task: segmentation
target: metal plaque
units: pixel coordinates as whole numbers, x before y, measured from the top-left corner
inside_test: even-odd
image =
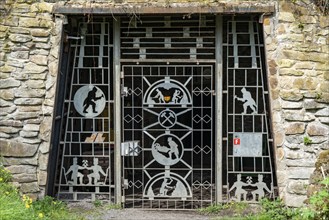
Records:
[[[262,156],[262,134],[260,133],[234,133],[233,146],[233,155],[236,156],[254,156],[252,157],[258,156]]]

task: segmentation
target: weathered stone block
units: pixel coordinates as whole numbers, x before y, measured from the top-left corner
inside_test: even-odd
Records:
[[[12,78],[8,78],[10,79],[1,79],[0,82],[0,89],[10,88],[17,87],[21,85],[21,82]]]
[[[48,37],[50,35],[49,30],[43,29],[32,29],[31,31],[31,35],[35,37]]]
[[[307,191],[307,186],[309,185],[308,181],[302,180],[300,180],[296,181],[293,180],[289,181],[287,188],[287,191],[292,194],[305,195],[306,195]]]
[[[14,134],[19,132],[19,129],[12,127],[2,127],[1,125],[0,129],[0,133],[1,132],[9,134]]]
[[[305,99],[304,102],[304,107],[306,110],[315,109],[320,109],[326,107],[326,105],[322,103],[318,103],[316,100],[312,99]]]
[[[12,42],[19,43],[24,43],[28,42],[32,40],[32,37],[28,35],[15,34],[11,34],[10,33],[9,38]]]
[[[285,145],[287,145],[288,142],[291,145],[299,145],[303,143],[304,136],[302,135],[298,135],[299,134],[295,135],[287,135],[286,137],[286,141]]]
[[[289,68],[293,66],[296,62],[295,60],[286,59],[282,59],[278,61],[278,66],[281,68]]]
[[[40,125],[34,124],[25,124],[23,128],[23,130],[28,131],[39,131],[40,129]]]
[[[297,122],[293,123],[289,123],[285,130],[285,133],[289,135],[290,134],[301,134],[305,132],[305,123],[301,122]]]
[[[289,12],[279,12],[277,18],[278,16],[278,20],[284,22],[294,22],[295,20],[295,19],[293,14]]]
[[[50,137],[51,126],[52,122],[52,118],[50,117],[45,117],[41,124],[40,125],[40,132],[39,136],[42,140],[49,141]]]
[[[22,173],[31,174],[36,173],[37,169],[36,170],[36,166],[20,165],[11,165],[13,166],[9,166],[5,168],[13,174],[18,174]]]
[[[302,169],[305,167],[314,167],[315,165],[315,160],[314,158],[310,158],[304,159],[302,158],[300,159],[286,160],[286,165],[289,167],[300,167]]]
[[[320,117],[318,118],[321,123],[325,124],[329,124],[329,117]]]
[[[326,82],[321,82],[320,85],[320,91],[324,92],[329,93],[329,82],[325,81]]]
[[[303,93],[302,95],[299,91],[295,90],[291,91],[292,90],[281,90],[279,94],[280,94],[280,96],[283,100],[292,101],[299,101],[303,99]]]
[[[13,103],[9,101],[7,101],[0,99],[0,107],[9,107],[13,106]]]
[[[319,24],[321,28],[329,27],[328,17],[326,16],[320,16],[319,20]]]
[[[24,120],[34,118],[38,118],[40,113],[36,112],[15,112],[12,116],[14,120]]]
[[[329,126],[323,124],[318,122],[311,122],[307,127],[307,131],[308,135],[313,136],[325,136],[329,137]]]
[[[29,80],[24,83],[30,88],[35,89],[41,89],[45,88],[45,82],[42,80]]]
[[[9,101],[9,100],[13,100],[14,98],[14,90],[12,89],[2,89],[0,93],[0,99],[3,99]]]
[[[29,74],[29,79],[36,80],[45,80],[47,76],[47,73],[40,73],[38,74]]]
[[[291,69],[280,69],[279,71],[279,75],[295,76],[301,76],[305,74],[303,73],[305,72]]]
[[[301,102],[295,102],[282,100],[281,103],[281,107],[284,109],[301,109],[303,107],[303,103]]]
[[[299,78],[295,79],[294,83],[293,84],[294,87],[299,89],[308,90],[315,90],[317,86],[317,82],[312,78],[309,77],[305,78]]]
[[[42,170],[47,170],[48,164],[48,160],[49,156],[48,154],[44,154],[40,153],[39,156],[39,161],[38,159],[39,163],[39,169]]]
[[[299,21],[302,23],[309,24],[314,24],[318,21],[317,20],[314,16],[309,16],[303,15],[299,17]]]
[[[31,63],[26,64],[24,68],[24,73],[33,74],[35,74],[42,73],[48,69],[47,67],[38,65],[34,63],[30,62]]]
[[[33,156],[36,152],[38,148],[38,145],[36,145],[26,144],[14,141],[8,140],[1,140],[0,138],[0,151],[2,156],[21,157],[29,157]]]
[[[305,69],[312,70],[315,64],[311,62],[298,62],[293,66],[297,69]]]
[[[0,125],[3,126],[18,127],[22,127],[23,125],[24,124],[20,121],[8,120],[0,120]]]
[[[37,137],[38,133],[39,132],[34,132],[24,131],[20,131],[19,133],[21,137],[26,138],[28,138]]]
[[[309,113],[307,113],[303,110],[297,111],[299,110],[285,110],[283,111],[284,115],[284,118],[289,121],[297,121],[306,122],[313,121],[315,118],[313,114]]]
[[[29,52],[27,51],[15,51],[10,53],[10,57],[17,59],[28,59],[29,57]]]
[[[46,66],[48,62],[48,58],[47,56],[39,55],[33,55],[30,57],[30,61],[34,63],[42,66]]]
[[[38,19],[34,18],[20,17],[19,22],[19,26],[22,27],[39,27],[40,25],[40,21]]]
[[[18,137],[13,140],[15,140],[19,142],[30,144],[40,144],[41,142],[42,141],[38,138],[28,138]]]
[[[49,142],[45,142],[45,141],[41,143],[39,147],[39,151],[43,154],[45,154],[49,152],[50,144]]]
[[[41,98],[18,98],[14,100],[14,103],[17,105],[41,105],[43,103],[43,99]]]
[[[315,169],[316,168],[312,168],[306,167],[304,169],[296,168],[291,167],[288,171],[288,178],[291,179],[301,179],[308,180]]]
[[[10,33],[25,34],[29,35],[30,34],[30,30],[25,28],[23,28],[11,27],[9,30]]]
[[[36,173],[32,174],[14,174],[13,177],[12,181],[13,181],[21,183],[29,183],[37,181],[37,177]]]
[[[35,167],[38,163],[37,158],[37,156],[33,156],[35,157],[24,157],[16,158],[8,157],[4,157],[3,160],[4,165],[35,165]]]
[[[45,90],[43,89],[34,89],[23,87],[24,88],[17,89],[15,92],[15,97],[22,98],[39,98],[44,97],[45,93]]]
[[[320,110],[315,113],[315,116],[319,116],[328,117],[329,115],[329,107],[325,107],[327,108],[324,108]]]
[[[40,112],[42,110],[42,106],[25,106],[19,105],[21,106],[17,106],[18,111],[23,112]]]
[[[37,192],[39,191],[39,187],[37,183],[38,182],[33,182],[31,183],[22,183],[20,188],[21,192],[26,193],[30,193]]]
[[[0,132],[0,138],[8,139],[12,136],[11,135],[6,133]],[[0,115],[1,115],[1,114],[0,113]]]
[[[40,170],[38,174],[38,182],[40,186],[45,186],[47,182],[47,172],[45,171]]]

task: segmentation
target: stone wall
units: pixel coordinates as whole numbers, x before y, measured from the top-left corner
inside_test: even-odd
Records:
[[[4,157],[4,163],[13,174],[13,180],[20,188],[23,193],[27,193],[35,197],[44,195],[46,183],[49,147],[58,67],[59,47],[63,20],[52,12],[54,6],[87,7],[101,6],[112,7],[179,7],[183,6],[204,7],[239,5],[249,7],[255,5],[275,5],[276,13],[264,17],[264,26],[268,64],[272,114],[277,166],[277,173],[280,195],[290,206],[300,206],[306,197],[306,188],[311,174],[314,170],[317,157],[324,150],[328,149],[329,123],[329,27],[328,16],[323,16],[313,5],[310,0],[287,1],[253,0],[248,1],[230,0],[223,1],[213,0],[194,1],[190,0],[160,0],[151,2],[147,0],[97,0],[93,2],[78,0],[64,1],[20,0],[5,0],[0,6],[0,70],[0,155]]]

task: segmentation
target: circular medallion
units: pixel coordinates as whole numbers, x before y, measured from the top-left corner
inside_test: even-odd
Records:
[[[92,118],[98,116],[104,110],[106,102],[105,96],[102,90],[96,86],[91,85],[85,86],[83,86],[77,90],[74,96],[74,106],[78,113],[85,117]]]
[[[152,147],[152,154],[155,160],[159,163],[163,165],[168,166],[176,164],[182,158],[183,154],[183,149],[184,151],[183,145],[181,141],[177,136],[170,134],[165,134],[161,135],[153,142]]]

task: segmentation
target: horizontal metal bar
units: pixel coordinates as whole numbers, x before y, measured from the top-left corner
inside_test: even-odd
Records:
[[[227,3],[220,6],[202,7],[173,7],[175,6],[167,7],[141,7],[137,3],[135,7],[118,6],[112,6],[108,4],[88,4],[86,7],[67,5],[64,6],[59,3],[55,5],[53,9],[53,13],[64,14],[103,14],[113,15],[136,14],[162,14],[185,13],[190,14],[221,13],[225,14],[240,13],[242,14],[247,13],[273,13],[275,10],[275,6],[273,3],[261,4],[255,4],[252,2],[248,3]]]
[[[134,62],[138,63],[145,62],[150,62],[155,63],[153,62],[164,63],[214,63],[217,61],[214,59],[120,59],[120,62]]]

